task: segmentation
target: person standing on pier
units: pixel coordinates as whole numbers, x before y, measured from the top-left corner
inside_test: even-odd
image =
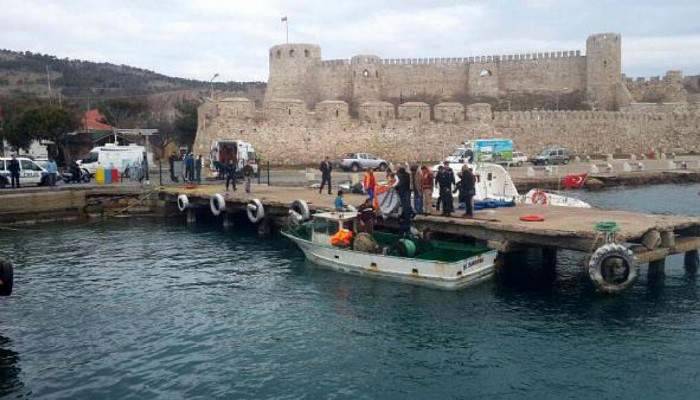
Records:
[[[329,159],[329,157],[325,157],[325,160],[320,163],[319,169],[321,172],[321,185],[319,189],[319,195],[323,189],[326,183],[329,196],[331,193],[331,181],[332,165]]]
[[[373,173],[372,168],[367,168],[364,175],[362,184],[363,188],[367,194],[370,201],[373,201],[374,199],[376,187],[376,179]]]
[[[202,160],[202,156],[198,155],[196,160],[195,163],[195,170],[194,168],[195,174],[195,180],[199,185],[201,182]]]
[[[245,179],[245,192],[249,194],[251,191],[251,182],[254,175],[254,171],[252,166],[250,164],[252,161],[249,160],[247,164],[244,166],[242,171]]]
[[[228,164],[225,169],[226,175],[226,191],[229,192],[229,184],[232,183],[233,191],[236,191],[236,171],[237,163],[235,159],[230,159]]]
[[[20,188],[20,163],[16,158],[16,154],[13,154],[7,168],[10,173],[11,179],[11,184],[12,188]]]
[[[57,165],[54,159],[53,158],[49,158],[49,160],[46,165],[47,175],[47,184],[50,186],[55,186],[56,184],[58,169]]]
[[[422,182],[422,175],[419,169],[417,164],[413,164],[410,168],[411,174],[411,187],[413,198],[413,205],[415,214],[423,214]]]
[[[426,215],[430,213],[432,202],[432,196],[434,188],[434,177],[432,172],[427,166],[423,165],[420,170],[421,180],[421,189],[423,210],[423,214]]]
[[[442,216],[450,216],[454,209],[453,200],[452,188],[455,182],[453,170],[449,167],[449,163],[445,162],[442,169],[436,178],[440,192],[440,199],[442,203]]]
[[[465,216],[469,218],[473,218],[473,198],[475,194],[475,183],[476,179],[471,169],[465,165],[460,175],[461,179],[459,183],[457,183],[455,191],[459,191],[459,202],[465,204]]]
[[[404,167],[399,167],[396,175],[398,180],[396,187],[397,192],[399,196],[402,211],[402,215],[406,220],[410,220],[413,216],[413,210],[411,207],[410,196],[411,198],[411,178],[409,174]]]
[[[175,162],[177,161],[177,157],[175,153],[173,152],[169,158],[168,157],[170,172],[170,177],[172,182],[178,182],[178,179],[175,173]]]
[[[192,154],[191,153],[187,153],[184,157],[185,169],[185,181],[192,182],[193,180],[194,159]]]

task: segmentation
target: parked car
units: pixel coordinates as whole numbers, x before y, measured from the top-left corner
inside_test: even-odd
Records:
[[[31,159],[24,157],[16,157],[20,164],[20,185],[44,185],[46,182],[47,171]],[[7,168],[11,159],[10,157],[0,157],[0,188],[1,188],[11,185],[10,173]]]
[[[560,147],[551,147],[544,150],[531,161],[535,165],[563,164],[568,164],[571,158],[571,153],[566,148]]]
[[[528,161],[528,156],[521,152],[513,151],[512,156],[511,165],[520,166],[521,166]]]
[[[354,172],[357,172],[363,169],[370,168],[377,169],[383,171],[388,167],[388,163],[384,160],[368,153],[347,153],[336,163],[342,170],[350,170]]]

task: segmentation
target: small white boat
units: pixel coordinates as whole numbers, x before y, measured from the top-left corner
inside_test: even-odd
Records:
[[[474,201],[488,200],[511,201],[517,204],[534,204],[586,208],[591,208],[590,204],[576,198],[538,189],[534,189],[530,191],[525,195],[520,195],[508,171],[500,165],[489,163],[468,164],[473,170],[474,174],[479,176],[479,179],[476,183]],[[455,174],[455,179],[458,183],[460,178],[457,174],[461,169],[464,164],[455,163],[449,164]],[[436,185],[432,197],[436,200],[439,196],[439,190]],[[435,174],[439,165],[432,167]]]
[[[342,272],[356,274],[442,289],[455,290],[478,284],[489,279],[494,275],[496,252],[480,245],[412,238],[404,238],[399,235],[383,232],[373,232],[371,237],[376,243],[375,251],[358,251],[355,243],[347,247],[331,246],[331,237],[343,228],[357,233],[357,212],[327,212],[312,215],[311,220],[285,229],[281,233],[299,246],[308,260],[315,264]]]

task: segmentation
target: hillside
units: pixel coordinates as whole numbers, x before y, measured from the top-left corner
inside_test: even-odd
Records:
[[[28,52],[19,52],[0,49],[0,95],[7,95],[24,93],[42,96],[47,96],[47,66],[51,79],[52,92],[68,98],[91,98],[95,99],[126,96],[149,95],[167,92],[191,91],[196,93],[208,91],[210,87],[208,82],[172,77],[147,70],[128,66],[68,59],[61,59],[54,56]],[[253,100],[258,100],[267,85],[263,82],[214,82],[215,91],[246,95],[248,92]]]

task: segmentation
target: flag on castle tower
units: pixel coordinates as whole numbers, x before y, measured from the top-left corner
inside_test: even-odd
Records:
[[[281,18],[281,22],[287,22],[287,16],[285,16]]]

